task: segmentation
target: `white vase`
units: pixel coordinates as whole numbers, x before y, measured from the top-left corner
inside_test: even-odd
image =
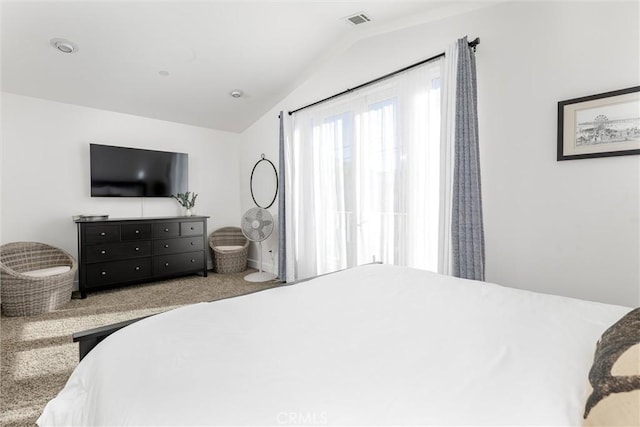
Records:
[[[190,208],[187,208],[185,212],[185,216],[189,217],[192,216],[192,212]]]

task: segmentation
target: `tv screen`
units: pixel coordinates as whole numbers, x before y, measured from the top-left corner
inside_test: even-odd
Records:
[[[174,194],[187,192],[188,186],[188,154],[121,147],[94,144],[90,144],[91,197],[168,197]]]

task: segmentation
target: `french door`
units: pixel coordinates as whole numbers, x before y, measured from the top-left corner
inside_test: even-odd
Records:
[[[292,239],[288,247],[293,254],[295,278],[299,278],[341,269],[374,261],[437,270],[437,258],[439,195],[440,128],[440,64],[428,64],[405,74],[404,79],[388,81],[335,103],[297,113],[294,118],[293,137],[289,149],[290,177],[288,201]]]

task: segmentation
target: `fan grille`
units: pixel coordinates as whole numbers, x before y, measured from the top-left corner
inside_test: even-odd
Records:
[[[248,210],[242,217],[241,229],[244,235],[250,240],[255,242],[259,242],[263,241],[269,237],[273,231],[274,223],[272,215],[265,209],[256,207]]]

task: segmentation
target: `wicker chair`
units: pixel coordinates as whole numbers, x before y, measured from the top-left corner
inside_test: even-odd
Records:
[[[7,316],[29,316],[44,313],[57,309],[70,301],[77,264],[74,258],[64,250],[41,243],[33,242],[16,242],[0,245],[0,272],[2,312]],[[69,270],[61,273],[41,272],[42,276],[38,277],[25,274],[32,271],[68,266]]]
[[[213,267],[214,272],[222,274],[238,273],[247,270],[247,258],[249,247],[249,242],[238,227],[224,227],[211,233],[209,240],[209,245],[212,251]]]

